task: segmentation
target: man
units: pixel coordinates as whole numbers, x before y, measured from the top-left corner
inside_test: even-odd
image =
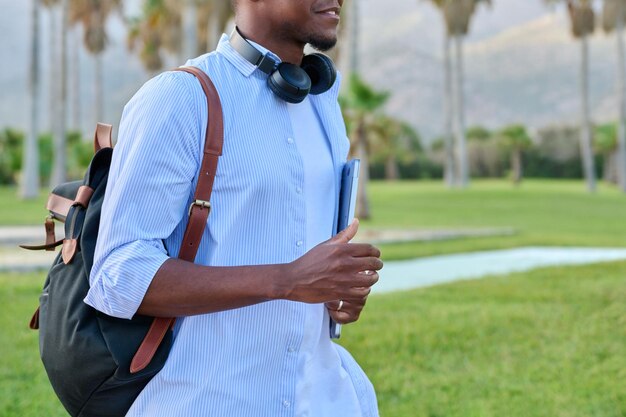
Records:
[[[207,102],[195,78],[183,72],[167,72],[148,82],[125,107],[107,189],[87,303],[109,315],[130,319],[136,313],[150,316],[179,317],[174,330],[175,340],[165,367],[149,383],[128,412],[128,416],[217,416],[221,417],[284,416],[378,416],[374,387],[350,355],[329,339],[329,317],[342,324],[357,321],[382,266],[379,250],[370,245],[348,243],[357,232],[358,222],[331,239],[336,220],[338,181],[349,147],[337,99],[339,81],[323,94],[309,96],[300,104],[286,103],[269,90],[266,75],[237,52],[224,34],[216,51],[187,62],[207,72],[216,86],[223,105],[225,137],[211,200],[212,209],[195,264],[176,259],[187,221],[187,211],[196,185],[207,120]],[[260,50],[281,61],[300,64],[306,43],[323,50],[335,45],[342,0],[236,0],[236,22],[241,34]]]

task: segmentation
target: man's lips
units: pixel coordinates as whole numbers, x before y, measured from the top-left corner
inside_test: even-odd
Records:
[[[332,18],[339,19],[340,15],[340,8],[338,7],[331,7],[318,11],[317,14],[321,14]]]

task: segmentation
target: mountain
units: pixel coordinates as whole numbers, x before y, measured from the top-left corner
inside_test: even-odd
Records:
[[[576,124],[580,110],[579,86],[580,82],[580,45],[570,35],[568,18],[563,8],[547,9],[540,0],[495,0],[493,7],[480,7],[472,24],[472,33],[465,42],[465,68],[466,120],[468,125],[483,125],[494,129],[510,123],[522,123],[536,128],[550,124]],[[368,5],[364,27],[364,49],[361,62],[365,78],[379,89],[390,90],[393,94],[387,106],[388,111],[410,122],[428,139],[441,134],[443,123],[443,82],[442,57],[444,37],[441,17],[434,8],[417,0],[396,1],[397,8],[386,8],[387,2],[365,0]],[[591,62],[590,66],[591,104],[594,120],[601,122],[617,117],[617,99],[615,93],[615,39],[599,32],[591,41]]]
[[[547,9],[541,0],[495,0],[492,7],[480,6],[472,25],[472,31],[465,44],[467,124],[497,128],[510,123],[522,123],[535,127],[558,123],[576,124],[579,112],[579,84],[580,46],[571,38],[565,11],[561,8]],[[443,122],[443,81],[442,64],[443,28],[440,14],[425,0],[360,0],[362,4],[361,46],[359,52],[360,67],[364,78],[378,89],[391,91],[392,96],[385,110],[413,124],[428,141],[441,133]],[[28,62],[29,56],[30,2],[0,1],[3,11],[0,15],[0,27],[5,28],[0,39],[0,59],[11,64],[0,68],[0,127],[11,126],[25,129],[28,121]],[[135,56],[126,51],[124,26],[119,18],[113,16],[109,23],[109,47],[104,55],[106,104],[104,120],[117,125],[124,104],[148,77]],[[594,120],[605,121],[616,117],[614,38],[599,33],[591,41],[591,101]],[[93,62],[88,54],[80,50],[81,113],[83,131],[90,131],[96,121],[91,111]],[[47,96],[49,80],[49,14],[44,11],[42,31],[43,96],[40,107],[44,116],[51,107]],[[134,0],[128,3],[136,10],[138,2]],[[46,128],[49,121],[44,117],[41,127]]]

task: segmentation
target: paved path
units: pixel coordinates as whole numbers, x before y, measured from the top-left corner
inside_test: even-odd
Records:
[[[530,270],[543,267],[570,265],[579,265],[593,263],[615,261],[626,259],[626,248],[525,247],[521,248],[437,256],[405,261],[386,262],[381,274],[380,282],[373,288],[373,293],[382,293],[435,285],[461,280],[474,279],[490,275],[499,275]]]
[[[29,226],[6,226],[0,227],[0,246],[7,246],[9,247],[18,245],[24,243],[41,242],[42,239],[45,240],[45,233],[43,223],[41,225]],[[57,228],[59,234],[61,231],[62,225],[58,223]]]
[[[0,272],[12,271],[17,272],[23,272],[41,270],[47,270],[53,262],[56,252],[38,251],[28,251],[20,248],[16,245],[23,244],[42,244],[45,240],[45,233],[43,224],[38,226],[22,226],[0,227]],[[62,224],[57,225],[57,235],[59,236],[62,231]]]

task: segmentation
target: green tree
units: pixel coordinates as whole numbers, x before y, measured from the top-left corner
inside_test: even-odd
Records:
[[[370,134],[367,128],[374,124],[378,112],[388,99],[390,93],[384,92],[378,92],[364,82],[356,73],[352,73],[349,80],[348,88],[340,98],[341,105],[348,129],[348,133],[351,141],[351,151],[353,156],[361,159],[361,172],[359,178],[359,191],[356,212],[358,218],[365,219],[370,218],[369,200],[367,194],[367,189],[369,166],[369,145]]]
[[[129,23],[128,48],[132,51],[138,50],[140,58],[145,68],[150,72],[155,72],[163,68],[163,52],[175,56],[181,65],[189,54],[202,54],[207,52],[215,46],[222,32],[232,17],[233,13],[231,3],[224,0],[185,0],[181,6],[181,2],[177,0],[144,0],[142,15],[138,18],[132,19]]]
[[[233,16],[232,6],[230,1],[220,0],[197,0],[197,17],[196,21],[197,31],[197,48],[195,52],[197,55],[203,54],[214,48],[218,41],[226,26]]]
[[[511,125],[502,129],[498,134],[499,140],[502,145],[510,154],[511,176],[514,184],[517,185],[521,182],[523,174],[523,152],[532,146],[532,141],[525,128],[523,125]]]
[[[597,152],[602,155],[603,161],[603,180],[610,183],[619,183],[619,166],[618,143],[618,129],[616,125],[612,123],[598,126],[594,129],[594,147]]]
[[[390,180],[396,180],[400,178],[398,165],[398,161],[411,162],[422,149],[421,140],[419,134],[407,123],[385,114],[377,114],[368,130],[368,134],[370,134],[370,147],[372,159],[382,159],[385,166],[385,179]]]
[[[626,67],[624,49],[624,28],[626,21],[626,0],[604,0],[604,5],[602,18],[603,28],[607,33],[615,32],[616,38],[616,48],[618,64],[617,76],[618,104],[617,152],[617,159],[616,157],[618,181],[623,192],[626,192],[626,78]]]
[[[486,128],[482,126],[473,126],[468,128],[466,132],[466,136],[468,141],[486,141],[492,137],[492,132]]]
[[[10,128],[7,128],[0,132],[0,184],[7,184],[12,185],[17,183],[18,179],[18,174],[22,167],[23,153],[23,145],[25,138],[23,133]]]
[[[133,19],[129,22],[128,46],[131,51],[138,50],[140,59],[147,71],[153,73],[163,68],[163,51],[176,55],[182,50],[182,12],[179,4],[174,0],[144,0],[141,17]]]

